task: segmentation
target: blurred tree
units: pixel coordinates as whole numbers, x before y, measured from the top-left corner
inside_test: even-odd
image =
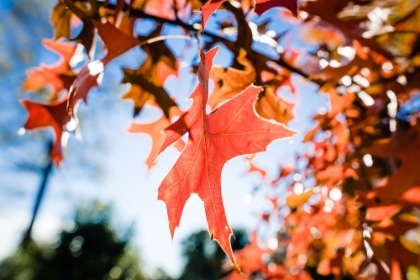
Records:
[[[216,242],[211,240],[207,230],[202,230],[192,234],[182,242],[183,250],[183,254],[186,262],[179,280],[212,280],[221,279],[223,275],[222,268],[222,263],[226,260],[226,256],[220,246],[218,246]],[[232,247],[234,251],[244,248],[248,242],[248,238],[246,232],[243,230],[234,230],[234,237],[232,237]]]
[[[30,241],[19,249],[14,255],[4,260],[0,267],[0,279],[9,280],[40,279],[44,280],[69,279],[79,280],[90,279],[145,279],[140,267],[140,259],[134,248],[130,244],[130,227],[121,236],[111,224],[111,209],[97,201],[87,207],[83,207],[77,210],[74,225],[69,229],[65,229],[60,233],[58,241],[52,244],[44,245]]]
[[[17,133],[24,122],[23,109],[18,100],[21,96],[21,85],[25,75],[25,69],[30,66],[38,64],[44,51],[40,46],[41,39],[49,35],[48,10],[50,6],[46,0],[36,0],[29,3],[25,1],[10,1],[6,0],[0,6],[0,39],[2,43],[0,47],[0,89],[1,93],[0,98],[0,168],[7,172],[1,172],[2,190],[22,186],[9,174],[17,172],[38,172],[44,169],[48,156],[48,146],[42,134],[27,135],[23,137]],[[32,150],[31,158],[26,152]]]
[[[39,208],[42,204],[45,193],[48,192],[48,183],[56,171],[50,159],[51,143],[53,136],[51,130],[40,130],[33,133],[26,133],[22,128],[25,117],[23,106],[18,102],[20,98],[34,98],[45,102],[52,88],[47,87],[28,93],[23,93],[22,84],[26,77],[25,70],[32,66],[39,65],[41,60],[45,60],[54,62],[60,59],[55,53],[45,48],[41,44],[42,38],[52,37],[52,29],[49,20],[54,1],[44,0],[25,1],[21,0],[0,0],[0,7],[0,69],[0,195],[0,204],[2,209],[16,208],[21,210],[31,206],[32,216],[22,240],[30,240],[31,231],[36,219]],[[99,134],[91,135],[84,134],[84,145],[100,147],[100,152],[84,153],[84,148],[79,145],[72,153],[75,157],[70,157],[68,163],[70,167],[65,172],[81,173],[84,178],[92,177],[96,179],[102,174],[103,166],[98,158],[102,156],[104,149],[102,129],[98,128]],[[87,121],[81,116],[80,121],[87,123],[97,123],[97,117],[91,118]],[[75,141],[70,140],[69,146],[73,145]],[[18,176],[21,180],[15,180]]]

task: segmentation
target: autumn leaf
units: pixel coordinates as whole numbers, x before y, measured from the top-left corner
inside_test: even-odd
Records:
[[[71,59],[75,51],[76,47],[73,43],[69,43],[49,40],[43,40],[42,44],[48,49],[60,55],[60,59],[53,65],[42,65],[39,67],[30,69],[26,72],[27,78],[24,82],[23,86],[24,90],[29,90],[36,91],[46,86],[50,86],[52,90],[52,99],[55,99],[60,90],[69,88],[75,77],[69,65]]]
[[[42,40],[42,45],[46,48],[60,55],[60,59],[53,65],[51,65],[57,72],[64,73],[71,70],[70,62],[73,56],[76,49],[76,45],[74,43],[61,41],[54,41],[47,39]]]
[[[73,109],[77,101],[81,99],[86,103],[88,94],[90,89],[98,85],[97,79],[103,71],[105,66],[113,59],[133,48],[139,44],[139,41],[133,37],[125,34],[109,22],[102,23],[97,21],[93,21],[94,26],[97,28],[99,36],[101,37],[105,44],[107,49],[107,55],[100,61],[94,61],[83,67],[73,83],[70,93],[68,103],[68,111],[73,114]]]
[[[278,7],[282,7],[286,8],[291,11],[293,15],[297,16],[297,0],[255,0],[255,12],[259,15],[263,14],[266,11],[271,8]]]
[[[177,140],[186,132],[189,132],[189,139],[186,147],[172,169],[163,181],[158,190],[158,198],[166,203],[170,230],[172,237],[179,224],[184,206],[192,193],[196,193],[203,201],[211,238],[217,240],[233,264],[235,262],[230,243],[230,237],[232,231],[227,222],[221,192],[221,172],[225,163],[230,159],[239,155],[254,153],[263,151],[270,142],[276,139],[293,136],[294,132],[280,124],[271,123],[257,117],[254,111],[254,104],[260,88],[253,86],[248,87],[245,91],[220,107],[211,114],[207,115],[205,110],[208,97],[208,81],[213,59],[217,52],[217,48],[209,51],[205,54],[200,52],[201,61],[198,72],[200,83],[192,94],[193,103],[191,109],[176,122],[165,130],[166,137],[162,150]]]
[[[357,175],[356,171],[348,166],[341,165],[335,164],[337,165],[329,165],[325,170],[319,171],[317,173],[316,178],[318,182],[318,184],[323,184],[327,186],[332,188],[335,185],[340,181],[344,179],[352,177]],[[335,158],[330,161],[332,161],[336,158],[334,157]]]
[[[311,190],[308,191],[301,194],[290,194],[290,195],[286,197],[286,205],[292,209],[297,207],[300,206],[300,207],[310,199],[313,194],[313,191]]]
[[[241,49],[239,56],[237,58],[238,63],[240,64],[245,68],[243,70],[239,70],[232,67],[226,69],[217,66],[213,67],[210,76],[215,83],[215,87],[209,98],[208,103],[212,110],[216,109],[219,104],[237,95],[254,82],[256,75],[255,69],[246,57],[246,50]]]
[[[360,200],[367,206],[380,206],[396,204],[401,205],[409,205],[420,206],[420,175],[417,168],[417,163],[420,158],[420,143],[415,129],[412,129],[403,134],[397,139],[393,140],[389,139],[381,140],[376,141],[366,152],[376,156],[387,157],[396,157],[402,160],[401,168],[391,177],[390,177],[386,186],[377,188],[366,192],[361,195]]]
[[[141,111],[141,110],[145,105],[148,102],[155,99],[153,95],[142,87],[139,86],[135,84],[131,84],[131,86],[129,90],[123,95],[121,97],[122,100],[129,100],[133,101],[134,105],[133,116],[137,116]],[[128,71],[130,70],[124,70],[125,74],[125,78],[124,78],[123,82],[125,82],[129,81],[129,76]]]
[[[102,23],[97,21],[92,21],[97,30],[99,35],[104,42],[107,50],[106,56],[102,59],[102,63],[105,65],[115,58],[119,56],[138,45],[140,42],[133,37],[124,33],[120,30],[115,27],[109,22]]]
[[[169,73],[168,67],[164,62],[160,61],[156,64],[152,64],[151,60],[147,59],[138,70],[128,69],[123,69],[124,75],[123,82],[132,84],[130,90],[122,96],[122,99],[131,99],[134,103],[134,116],[138,115],[145,104],[151,101],[155,102],[164,112],[165,116],[169,117],[169,112],[172,107],[177,105],[171,98],[163,87],[164,82],[159,77],[159,72],[165,72]]]
[[[206,4],[201,7],[202,15],[202,30],[204,30],[208,20],[212,14],[216,12],[220,5],[224,3],[227,0],[209,0]]]
[[[271,181],[271,185],[273,186],[282,179],[283,179],[291,174],[296,171],[296,168],[294,166],[290,165],[284,165],[280,166],[280,171],[277,178]]]
[[[314,16],[316,16],[339,29],[342,32],[351,39],[359,41],[362,45],[377,53],[386,58],[392,60],[393,56],[390,52],[378,44],[378,41],[374,38],[366,38],[359,33],[361,29],[353,27],[358,26],[358,21],[354,24],[339,17],[341,13],[345,8],[350,1],[351,0],[318,0],[316,1],[305,1],[306,5],[302,6],[302,10],[303,10]],[[377,3],[374,3],[372,10],[376,7]],[[367,4],[372,2],[366,2]]]
[[[66,4],[62,2],[58,2],[52,11],[51,18],[50,20],[54,27],[54,39],[56,40],[62,37],[67,38],[65,39],[70,39],[71,30],[70,25],[70,21],[73,14],[70,9],[68,9]]]
[[[350,107],[355,98],[355,95],[348,92],[345,92],[342,96],[338,93],[336,88],[327,85],[324,92],[324,88],[322,88],[322,92],[328,94],[329,98],[329,101],[331,108],[326,114],[317,115],[313,118],[318,121],[317,125],[309,131],[307,133],[304,138],[304,142],[307,142],[313,139],[315,135],[319,132],[321,128],[328,127],[338,127],[339,123],[336,118],[336,116],[345,110]],[[341,130],[340,136],[344,136],[348,134],[345,130]]]
[[[170,121],[163,114],[159,119],[155,121],[150,123],[146,123],[132,122],[129,127],[127,131],[131,133],[144,133],[149,134],[152,139],[152,147],[148,157],[146,161],[146,166],[147,164],[149,170],[155,164],[155,160],[165,139],[165,135],[163,134],[163,130],[170,125]],[[177,106],[173,106],[170,111],[170,119],[176,116],[181,116],[182,112]],[[182,151],[185,146],[185,142],[181,139],[176,142],[174,146],[178,151]]]
[[[100,6],[97,2],[93,0],[88,0],[89,3],[85,2],[74,2],[71,0],[61,0],[67,5],[63,8],[67,11],[65,11],[60,14],[53,14],[51,18],[51,22],[62,29],[58,30],[63,32],[63,35],[71,35],[66,32],[71,31],[71,15],[69,15],[69,11],[80,19],[83,25],[79,33],[76,38],[65,37],[68,39],[75,42],[82,44],[85,48],[87,55],[90,57],[94,51],[94,45],[95,27],[92,21],[93,18],[95,18]],[[56,11],[60,12],[61,7]]]
[[[28,116],[24,126],[25,129],[31,130],[48,127],[52,128],[54,132],[54,138],[53,145],[51,153],[51,157],[54,162],[59,165],[62,159],[61,140],[62,135],[63,127],[70,119],[66,109],[67,99],[66,97],[59,100],[46,104],[35,102],[28,100],[22,100],[21,103],[25,108],[28,113]]]
[[[380,206],[374,207],[372,206],[367,209],[366,216],[366,220],[371,221],[378,222],[390,217],[401,211],[401,206],[397,205],[390,205],[388,206]]]
[[[124,74],[123,83],[130,83],[131,87],[129,91],[123,95],[122,99],[131,99],[134,103],[134,116],[136,116],[147,102],[152,101],[156,102],[163,111],[166,117],[169,117],[169,110],[176,105],[163,87],[165,81],[169,75],[177,75],[178,65],[175,57],[171,51],[166,45],[164,41],[158,41],[150,44],[142,46],[142,48],[147,55],[146,59],[137,70],[127,68],[123,69]],[[153,31],[150,35],[152,37],[156,37],[160,36],[162,25]],[[146,42],[147,38],[140,38]]]
[[[370,278],[398,280],[408,278],[407,270],[419,264],[419,236],[420,179],[418,168],[420,145],[419,105],[420,41],[418,34],[418,1],[400,1],[302,0],[298,17],[298,0],[249,0],[237,1],[215,0],[113,0],[57,0],[51,16],[55,39],[43,44],[61,57],[55,65],[46,65],[30,70],[23,88],[36,91],[45,86],[52,89],[48,104],[24,100],[23,104],[28,114],[25,129],[52,128],[54,135],[51,157],[58,164],[61,159],[61,135],[69,117],[65,107],[72,113],[78,99],[86,100],[89,90],[99,84],[98,80],[109,62],[138,44],[147,56],[138,69],[124,69],[123,83],[131,84],[123,98],[133,100],[135,116],[146,105],[159,106],[163,112],[160,118],[150,123],[132,122],[129,132],[144,133],[152,138],[152,147],[145,163],[151,168],[158,153],[173,144],[182,154],[159,188],[158,198],[166,203],[170,231],[173,236],[180,222],[184,207],[191,194],[197,194],[203,202],[210,236],[218,241],[233,263],[243,267],[243,274],[230,270],[225,273],[226,279],[247,279],[257,276],[266,279]],[[257,224],[272,229],[272,222],[286,226],[277,232],[277,241],[268,243],[270,250],[259,248],[254,234],[249,248],[238,253],[236,263],[230,245],[231,230],[226,218],[221,189],[221,174],[225,163],[233,157],[265,150],[270,141],[294,134],[285,127],[294,116],[293,106],[278,93],[287,87],[297,98],[311,98],[306,91],[317,91],[329,97],[329,110],[321,107],[312,119],[315,125],[302,140],[311,144],[292,148],[300,152],[282,166],[271,188],[264,171],[247,158],[250,172],[259,172],[264,182],[251,190],[251,195],[270,188],[264,195],[265,208],[254,213],[265,222]],[[212,67],[212,61],[218,50],[211,50],[205,55],[200,52],[201,61],[198,65],[199,86],[192,92],[192,108],[186,113],[179,111],[173,98],[181,95],[169,96],[164,86],[169,75],[178,74],[178,67],[182,64],[180,83],[185,72],[196,72],[196,58],[190,47],[208,50],[215,44],[225,47],[232,62],[231,68]],[[99,36],[103,42],[105,58],[87,62],[75,72],[69,64],[76,46],[56,39],[81,43],[92,58]],[[195,17],[191,17],[191,10],[201,10],[201,29],[206,30],[210,17],[222,7],[228,11],[219,15],[211,30],[196,32],[199,25]],[[136,31],[146,31],[151,25],[152,31],[135,39]],[[170,125],[172,116],[180,116],[177,121]],[[178,43],[178,39],[186,40],[186,47]],[[317,98],[311,105],[311,110],[319,103]],[[251,86],[255,82],[265,90]],[[285,187],[295,192],[281,192]],[[286,207],[291,208],[289,213],[282,211]],[[370,275],[376,266],[377,275]]]
[[[258,237],[256,232],[252,232],[249,237],[250,243],[242,249],[235,252],[235,256],[238,261],[238,263],[243,270],[241,275],[239,271],[233,271],[223,280],[236,280],[249,279],[247,276],[251,275],[254,271],[263,271],[267,270],[268,271],[261,256],[264,254],[272,254],[273,250],[268,249],[263,249],[259,246],[258,241]]]
[[[252,157],[247,158],[247,162],[248,168],[247,173],[256,172],[260,174],[263,179],[266,177],[267,173],[265,170],[259,167],[254,164],[253,164],[252,160],[254,156],[250,156]]]
[[[258,101],[256,105],[256,110],[259,115],[264,118],[269,120],[272,119],[277,121],[277,122],[286,124],[294,118],[293,110],[295,105],[282,99],[282,98],[278,96],[272,87],[267,87],[264,92],[264,94]]]
[[[98,82],[97,80],[100,74],[103,70],[103,64],[99,61],[95,61],[88,64],[87,66],[83,67],[76,78],[73,83],[69,94],[69,98],[67,104],[67,109],[70,114],[74,116],[74,108],[78,100],[82,99],[87,104],[87,96],[90,90],[94,87],[98,86]]]
[[[355,75],[358,71],[364,67],[369,67],[369,61],[363,60],[358,55],[354,55],[356,56],[348,64],[338,67],[333,67],[329,65],[323,69],[319,72],[311,75],[310,79],[315,80],[322,80],[328,82],[327,86],[335,86],[339,81],[343,77],[347,75],[351,76]]]

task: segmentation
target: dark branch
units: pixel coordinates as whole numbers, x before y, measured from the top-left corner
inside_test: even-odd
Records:
[[[199,29],[178,19],[178,18],[174,20],[160,17],[153,15],[148,14],[143,11],[135,9],[129,9],[127,5],[125,5],[123,10],[127,12],[129,17],[144,18],[151,19],[156,21],[156,22],[169,24],[181,27],[182,28],[195,34],[200,34],[209,37],[215,41],[220,42],[226,45],[229,49],[235,53],[235,42],[227,39],[223,37],[208,31]],[[294,67],[285,62],[282,58],[275,60],[271,58],[265,56],[251,49],[251,52],[253,52],[252,56],[258,56],[262,57],[266,60],[272,61],[276,63],[287,70],[298,74],[305,78],[309,78],[309,75]],[[110,9],[115,9],[115,5],[108,5],[107,8]],[[104,3],[100,1],[97,2],[101,5],[104,5]]]

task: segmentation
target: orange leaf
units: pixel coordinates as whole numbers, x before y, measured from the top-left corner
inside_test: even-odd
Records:
[[[213,80],[215,84],[215,89],[211,94],[208,101],[209,106],[212,110],[216,109],[218,105],[226,100],[231,98],[237,95],[254,82],[256,75],[255,69],[245,56],[246,56],[246,52],[242,48],[238,57],[237,56],[237,61],[244,66],[244,70],[240,70],[230,67],[227,69],[220,67],[213,67],[210,76]]]
[[[25,90],[38,90],[46,86],[51,86],[53,95],[54,98],[62,88],[68,89],[73,81],[75,77],[71,70],[69,63],[73,55],[76,48],[75,44],[63,42],[47,40],[43,40],[42,44],[48,49],[60,55],[59,61],[52,65],[41,65],[41,67],[33,68],[27,71],[26,73],[28,77],[25,81],[23,86]]]
[[[265,93],[258,101],[256,105],[256,110],[258,114],[262,117],[266,119],[273,119],[281,123],[288,124],[288,122],[294,118],[293,112],[294,104],[288,102],[284,100],[276,94],[272,87],[267,87]]]
[[[163,130],[170,125],[170,121],[163,115],[159,119],[153,122],[144,124],[142,123],[132,122],[128,131],[132,133],[144,133],[149,134],[152,139],[152,147],[148,157],[146,163],[149,169],[155,164],[155,160],[164,141],[165,137],[163,133]],[[172,107],[171,114],[170,118],[181,115],[183,112],[176,107]],[[182,151],[185,146],[185,142],[181,139],[176,142],[175,147],[178,151]]]
[[[361,202],[368,206],[380,206],[396,204],[399,205],[407,205],[420,206],[420,175],[417,164],[420,157],[420,142],[415,129],[412,129],[395,140],[388,139],[376,141],[366,152],[375,155],[385,157],[399,157],[402,161],[401,168],[391,177],[390,177],[386,186],[377,188],[373,190],[365,192],[360,198]]]
[[[287,197],[286,198],[286,205],[291,208],[295,208],[299,206],[301,206],[309,200],[313,193],[313,191],[311,190],[299,195],[295,194],[292,194]]]

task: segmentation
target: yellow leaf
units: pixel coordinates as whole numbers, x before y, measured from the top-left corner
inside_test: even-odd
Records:
[[[410,266],[408,269],[407,275],[407,279],[410,280],[420,280],[420,269],[414,266]]]
[[[417,244],[411,241],[404,236],[400,236],[400,241],[403,246],[408,250],[418,255],[420,255],[420,244]]]
[[[301,206],[309,200],[313,193],[313,191],[311,190],[309,191],[299,195],[295,194],[289,195],[286,199],[286,205],[290,207],[291,208],[295,208],[299,206]]]

